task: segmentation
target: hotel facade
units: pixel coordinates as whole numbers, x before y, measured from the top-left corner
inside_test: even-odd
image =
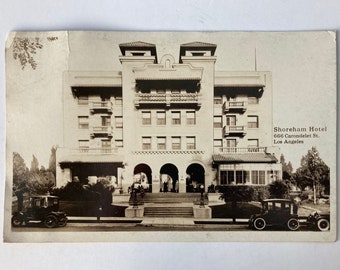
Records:
[[[68,71],[64,73],[63,91],[64,121],[63,139],[64,145],[57,150],[57,187],[64,186],[75,178],[84,183],[94,183],[102,178],[109,179],[115,187],[125,193],[134,182],[140,182],[152,193],[162,192],[166,182],[169,190],[183,193],[196,191],[198,186],[203,185],[206,191],[209,185],[265,185],[277,179],[281,179],[282,167],[279,161],[280,153],[278,148],[272,146],[272,78],[270,72],[250,71],[229,72],[215,70],[216,54],[217,45],[208,43],[196,42],[179,45],[179,58],[169,54],[158,57],[155,45],[143,42],[132,42],[119,45],[121,53],[119,57],[122,71]]]

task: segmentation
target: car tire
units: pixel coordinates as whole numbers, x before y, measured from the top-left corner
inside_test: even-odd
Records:
[[[67,223],[67,221],[68,221],[66,217],[62,217],[64,218],[60,218],[58,224],[59,227],[65,227]]]
[[[319,219],[316,223],[318,230],[323,231],[328,231],[330,227],[330,223],[329,220],[325,219],[327,218],[322,218],[320,219]]]
[[[11,223],[13,227],[18,227],[22,226],[23,222],[23,218],[17,215],[14,215],[11,220]]]
[[[299,227],[299,222],[296,218],[292,218],[288,220],[287,225],[288,229],[292,231],[296,231]]]
[[[262,218],[258,217],[260,218],[256,218],[253,223],[253,227],[257,230],[261,230],[265,229],[266,225],[266,221]]]
[[[48,228],[52,228],[57,227],[58,223],[58,221],[56,217],[52,215],[48,215],[45,219],[44,222],[44,226]]]

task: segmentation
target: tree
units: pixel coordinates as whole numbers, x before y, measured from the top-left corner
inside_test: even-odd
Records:
[[[26,165],[24,160],[20,155],[19,153],[15,152],[13,154],[13,194],[17,197],[18,201],[18,211],[21,211],[23,207],[23,194],[29,190],[28,184],[29,176],[29,171]]]
[[[33,159],[32,157],[30,172],[33,173],[35,173],[39,171],[39,163],[36,157],[34,156],[36,155],[33,155]]]
[[[283,172],[282,179],[285,180],[291,180],[292,178],[293,172],[293,168],[291,162],[286,163],[285,158],[283,154],[281,154],[280,158],[280,162],[282,165],[282,174]]]
[[[289,187],[284,181],[280,180],[277,180],[269,184],[269,189],[270,197],[273,198],[287,198],[289,194]]]
[[[233,185],[229,186],[219,186],[218,189],[222,194],[221,193],[220,199],[224,200],[227,204],[227,202],[231,202],[231,209],[233,221],[235,224],[236,220],[237,208],[237,203],[239,202],[250,201],[253,197],[254,189],[250,186],[240,186]]]
[[[57,146],[53,146],[52,145],[51,152],[49,160],[49,165],[48,170],[54,174],[55,177],[56,175],[56,154]]]
[[[317,147],[312,147],[307,153],[306,155],[301,158],[301,166],[297,170],[294,177],[297,183],[302,190],[308,187],[314,188],[313,189],[314,204],[316,204],[316,200],[317,188],[319,191],[321,194],[321,185],[325,187],[329,186],[329,168],[320,157],[319,153],[316,148]]]

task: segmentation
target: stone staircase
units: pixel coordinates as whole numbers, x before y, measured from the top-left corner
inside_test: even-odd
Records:
[[[199,201],[200,197],[200,193],[167,193],[146,193],[142,200],[144,203],[144,217],[176,217],[180,218],[187,217],[193,217],[193,205],[194,201]]]
[[[176,217],[180,218],[187,217],[193,217],[193,207],[189,207],[171,206],[169,204],[169,207],[159,206],[146,206],[144,209],[144,216],[147,217]]]
[[[145,194],[142,200],[145,203],[166,204],[171,204],[188,203],[192,203],[200,199],[200,194],[198,193],[172,193],[168,192],[170,193],[145,193]]]

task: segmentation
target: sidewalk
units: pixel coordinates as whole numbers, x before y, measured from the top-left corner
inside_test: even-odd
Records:
[[[213,225],[224,224],[230,224],[230,225],[234,224],[231,218],[221,219],[222,218],[208,219],[203,219],[187,218],[165,217],[159,217],[161,218],[153,217],[134,218],[116,217],[101,217],[98,222],[97,217],[84,217],[68,216],[68,222],[73,224],[78,223],[100,223],[98,224],[107,223],[130,224],[139,224],[147,226],[150,225],[155,226],[159,225],[162,226],[166,225],[187,226],[195,226],[198,224],[209,224]],[[238,218],[235,224],[248,224],[248,219],[244,219]]]

